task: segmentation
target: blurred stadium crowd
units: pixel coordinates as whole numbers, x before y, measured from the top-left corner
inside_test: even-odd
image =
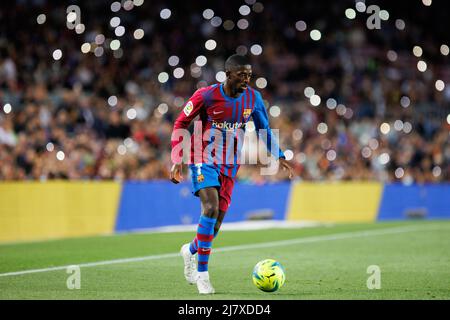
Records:
[[[450,181],[450,98],[448,52],[446,33],[432,22],[441,18],[439,8],[425,7],[420,0],[407,11],[393,5],[389,21],[382,21],[382,30],[370,30],[365,26],[368,14],[357,12],[357,19],[345,17],[345,8],[355,8],[355,1],[319,2],[255,1],[191,2],[135,1],[132,6],[112,12],[112,1],[71,2],[27,1],[2,2],[0,13],[1,27],[0,34],[0,180],[93,179],[168,179],[170,167],[170,138],[174,120],[191,94],[199,87],[215,83],[226,57],[236,52],[248,54],[252,58],[254,75],[253,87],[260,89],[267,103],[272,128],[280,129],[280,143],[291,159],[299,178],[305,180],[366,180],[413,183]],[[243,166],[237,179],[250,183],[285,180],[286,173],[270,176],[261,176],[257,166]],[[84,32],[67,29],[66,24],[66,9],[69,4],[79,4]],[[120,25],[125,27],[125,36],[116,36],[111,19],[116,16],[120,18]],[[215,27],[210,17],[204,17],[207,7],[223,20]],[[311,29],[321,30],[320,41],[311,40]],[[120,39],[120,50],[110,50],[111,39]],[[139,28],[146,34],[139,41],[132,33]],[[169,19],[161,18],[163,8],[171,9]],[[204,48],[208,38],[216,41],[216,47]],[[241,14],[238,9],[247,3],[250,14]],[[426,61],[426,70],[418,71],[419,60]],[[62,58],[53,53],[61,49]],[[90,52],[82,53],[82,44]]]

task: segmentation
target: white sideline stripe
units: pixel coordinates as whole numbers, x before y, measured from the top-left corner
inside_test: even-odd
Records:
[[[270,242],[261,243],[246,245],[229,246],[215,249],[214,253],[263,248],[309,243],[324,241],[347,239],[353,238],[375,236],[393,234],[404,233],[416,231],[432,231],[444,229],[436,226],[427,228],[412,226],[408,226],[404,227],[400,227],[362,231],[342,233],[320,236],[316,236]],[[89,267],[136,262],[169,258],[179,257],[180,253],[171,253],[165,254],[148,256],[131,258],[119,259],[102,261],[62,266],[28,270],[4,273],[0,274],[0,277],[4,277],[54,271],[65,270],[70,266]]]

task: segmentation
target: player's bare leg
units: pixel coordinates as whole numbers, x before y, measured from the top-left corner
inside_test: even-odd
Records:
[[[222,223],[226,214],[227,213],[223,211],[219,211],[219,213],[216,224],[214,228],[214,235],[216,236],[220,230],[221,226]]]
[[[210,188],[206,188],[199,191],[199,196],[201,201],[202,211],[202,215],[207,216],[205,217],[217,219],[219,215],[219,195],[218,190],[214,187]]]

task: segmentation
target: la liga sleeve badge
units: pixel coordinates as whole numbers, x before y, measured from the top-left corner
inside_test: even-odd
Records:
[[[193,108],[193,103],[190,101],[188,101],[188,102],[184,108],[184,110],[183,110],[186,116],[189,116],[193,110],[194,106]]]

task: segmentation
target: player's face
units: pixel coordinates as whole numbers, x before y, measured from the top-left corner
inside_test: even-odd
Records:
[[[237,92],[240,93],[244,92],[247,88],[251,79],[252,73],[252,69],[251,65],[246,65],[244,66],[240,66],[233,70],[229,72],[228,77],[228,81],[233,89]]]

